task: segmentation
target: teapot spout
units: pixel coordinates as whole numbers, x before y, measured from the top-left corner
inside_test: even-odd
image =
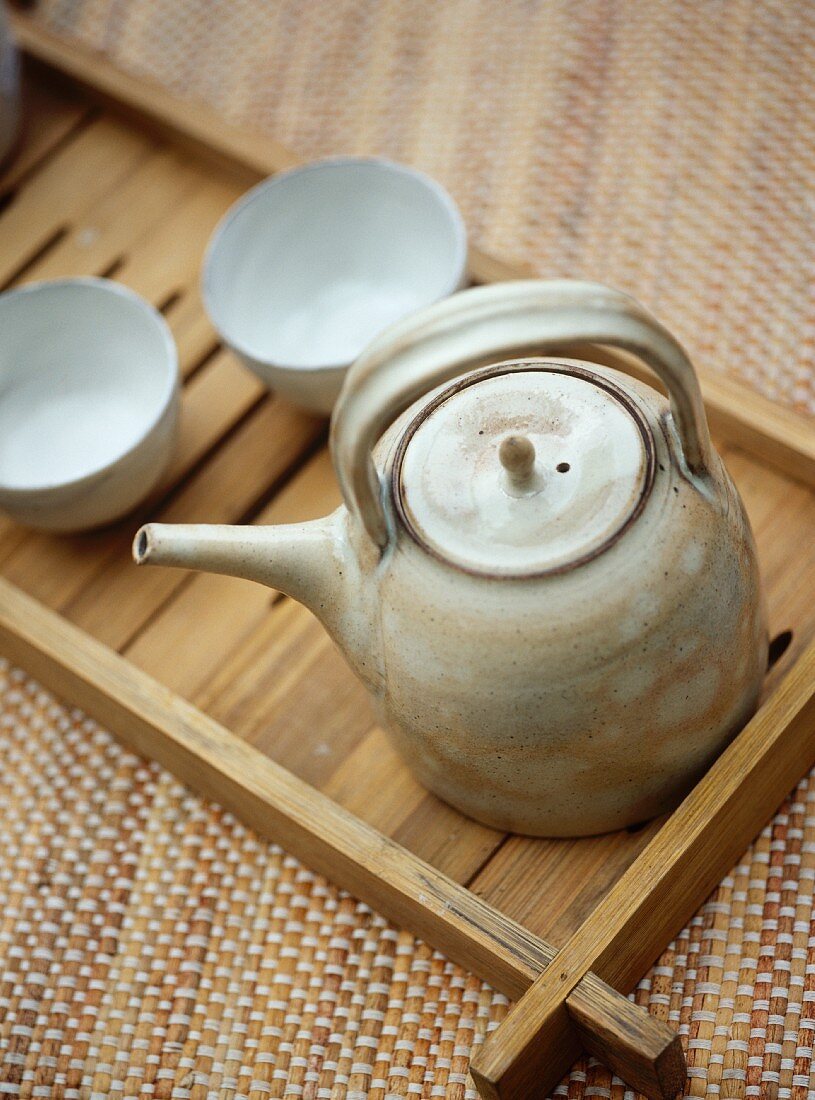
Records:
[[[133,555],[137,564],[166,565],[223,574],[253,580],[280,591],[304,604],[323,619],[333,603],[340,576],[331,516],[324,519],[302,523],[268,526],[148,523],[137,532],[133,545]]]

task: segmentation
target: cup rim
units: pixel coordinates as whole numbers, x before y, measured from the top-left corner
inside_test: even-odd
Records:
[[[0,491],[5,499],[26,497],[30,499],[60,491],[80,488],[108,473],[139,450],[162,422],[177,398],[179,386],[178,353],[172,333],[163,315],[148,301],[125,285],[112,280],[96,276],[80,276],[68,278],[38,281],[0,293],[0,305],[11,298],[46,292],[58,292],[62,288],[79,286],[101,292],[115,294],[140,310],[150,320],[161,335],[164,353],[162,360],[166,368],[165,389],[155,413],[149,418],[135,441],[103,464],[77,477],[32,485],[8,485],[0,479]]]
[[[205,249],[201,280],[202,299],[207,313],[220,338],[236,353],[263,366],[293,373],[346,371],[355,359],[293,364],[259,355],[227,331],[227,327],[219,319],[212,286],[217,248],[235,221],[250,206],[280,183],[295,176],[337,167],[369,167],[382,171],[399,173],[424,186],[434,197],[447,215],[454,232],[453,273],[442,291],[429,302],[416,308],[424,308],[451,295],[461,288],[466,271],[468,249],[466,228],[463,217],[454,199],[440,182],[420,169],[377,155],[334,155],[320,158],[273,174],[261,180],[235,201],[218,222]]]

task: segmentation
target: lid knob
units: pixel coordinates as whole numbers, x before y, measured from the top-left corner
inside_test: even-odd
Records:
[[[534,446],[528,437],[520,435],[510,435],[501,442],[499,449],[499,459],[506,472],[513,487],[521,489],[530,485],[533,479],[536,454]]]

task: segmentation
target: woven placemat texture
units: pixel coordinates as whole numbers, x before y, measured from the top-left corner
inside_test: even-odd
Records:
[[[0,845],[0,1094],[33,1097],[252,1097],[360,1098],[393,1096],[478,1097],[465,1083],[471,1047],[505,1015],[507,1000],[452,964],[246,829],[229,814],[192,796],[167,772],[132,755],[82,713],[65,708],[24,674],[0,661],[0,734],[2,841]]]
[[[91,719],[62,705],[27,675],[0,659],[0,821],[0,1095],[102,1099],[111,1096],[336,1100],[477,1096],[466,1074],[472,1048],[505,1016],[507,1001],[488,987],[252,833],[230,815],[190,794],[168,773],[126,751]],[[806,1099],[815,1087],[812,1052],[815,1023],[815,784],[807,777],[707,903],[664,954],[634,994],[637,1001],[676,1026],[686,1043],[690,1065],[689,1095]],[[583,1061],[556,1093],[573,1098],[632,1096],[603,1067]]]
[[[797,0],[368,0],[38,0],[33,13],[45,29],[103,52],[121,69],[156,82],[178,97],[205,103],[237,126],[270,134],[306,157],[343,152],[379,153],[419,165],[448,185],[463,208],[472,240],[505,260],[527,262],[544,277],[590,277],[629,291],[653,308],[707,369],[729,373],[784,404],[815,414],[815,198],[815,3]]]

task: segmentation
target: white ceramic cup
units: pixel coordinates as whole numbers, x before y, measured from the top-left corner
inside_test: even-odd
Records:
[[[424,173],[379,158],[342,158],[319,161],[268,179],[251,190],[234,205],[219,224],[208,247],[203,273],[203,296],[209,315],[224,342],[270,387],[302,407],[329,415],[349,365],[380,330],[416,309],[448,296],[462,285],[466,269],[466,233],[460,213],[447,191]]]
[[[97,278],[79,278],[36,284],[0,295],[0,507],[20,522],[43,529],[68,532],[98,527],[125,514],[149,493],[167,467],[176,437],[179,397],[177,352],[166,321],[151,305],[120,284]]]

